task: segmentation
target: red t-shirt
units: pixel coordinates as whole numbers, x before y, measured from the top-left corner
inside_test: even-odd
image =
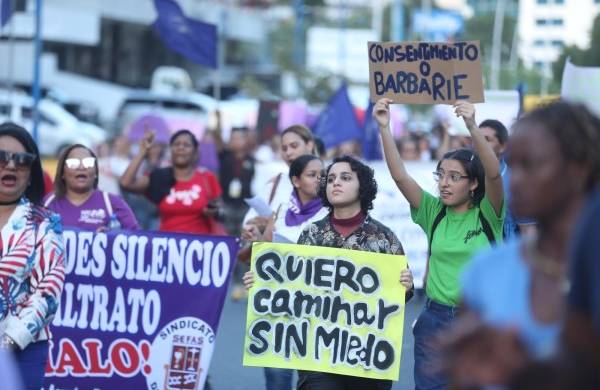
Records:
[[[44,196],[47,195],[52,192],[54,188],[52,179],[49,174],[45,171],[43,171],[44,187]]]
[[[209,171],[202,169],[198,169],[189,181],[176,181],[175,185],[171,188],[169,195],[162,199],[158,206],[160,217],[160,225],[159,230],[163,231],[206,234],[210,233],[210,224],[202,212],[210,201],[221,196],[222,191],[218,181],[215,175]]]

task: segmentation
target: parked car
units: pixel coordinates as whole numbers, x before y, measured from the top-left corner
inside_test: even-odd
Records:
[[[127,134],[132,124],[139,118],[149,114],[161,117],[169,124],[172,132],[184,127],[190,130],[200,138],[206,128],[213,126],[215,118],[214,114],[218,107],[221,112],[221,121],[224,139],[228,139],[230,128],[238,126],[247,126],[253,129],[256,124],[259,102],[255,99],[238,99],[222,101],[218,101],[208,95],[192,92],[159,93],[145,90],[140,90],[131,94],[121,103],[113,129],[118,134]]]
[[[157,93],[145,90],[140,90],[132,93],[123,100],[118,111],[114,126],[114,131],[118,134],[126,132],[130,125],[138,118],[144,115],[151,114],[160,116],[166,119],[173,118],[187,120],[194,120],[204,125],[208,122],[209,115],[217,106],[216,100],[209,96],[198,93],[191,93],[185,92],[173,94],[165,94]]]
[[[40,118],[37,143],[41,154],[45,156],[57,156],[63,148],[74,143],[80,143],[91,148],[105,141],[109,135],[105,130],[93,124],[80,121],[58,104],[48,99],[41,99],[38,107]],[[12,121],[22,126],[32,133],[34,125],[34,101],[32,97],[24,93],[17,91],[9,92],[5,90],[0,90],[0,122]]]

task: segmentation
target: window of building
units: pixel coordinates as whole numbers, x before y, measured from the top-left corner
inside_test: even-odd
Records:
[[[548,4],[548,0],[537,0],[537,4]]]
[[[538,39],[534,41],[534,46],[535,46],[539,47],[544,46],[544,41],[540,39]]]
[[[555,0],[555,4],[564,4],[564,0]]]
[[[557,26],[562,26],[563,24],[563,19],[552,19],[552,25]]]
[[[545,19],[537,19],[536,21],[536,25],[540,26],[544,26],[547,25],[547,20]]]
[[[551,43],[551,45],[558,48],[562,48],[563,46],[563,42],[560,40],[552,40]]]
[[[544,68],[544,63],[541,61],[536,61],[535,60],[534,65],[535,68],[540,70]]]

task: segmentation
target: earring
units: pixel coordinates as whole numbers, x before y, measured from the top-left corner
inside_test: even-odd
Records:
[[[472,201],[474,198],[474,192],[472,189],[469,193],[469,195]]]

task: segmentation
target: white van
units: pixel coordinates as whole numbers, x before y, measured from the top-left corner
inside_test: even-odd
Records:
[[[217,106],[216,100],[209,96],[204,94],[183,92],[174,94],[168,94],[156,93],[145,90],[139,90],[132,93],[125,98],[119,108],[114,126],[114,131],[118,134],[123,134],[135,120],[144,115],[149,114],[153,114],[168,119],[172,118],[193,120],[206,125],[210,114],[214,111]]]
[[[37,143],[41,155],[57,157],[62,149],[71,144],[79,143],[91,148],[105,141],[108,136],[105,130],[95,125],[80,121],[58,104],[48,99],[41,99],[39,105],[40,122],[38,128],[38,138]],[[0,123],[11,121],[23,127],[32,133],[34,125],[34,101],[32,97],[20,91],[12,91],[0,90]]]

